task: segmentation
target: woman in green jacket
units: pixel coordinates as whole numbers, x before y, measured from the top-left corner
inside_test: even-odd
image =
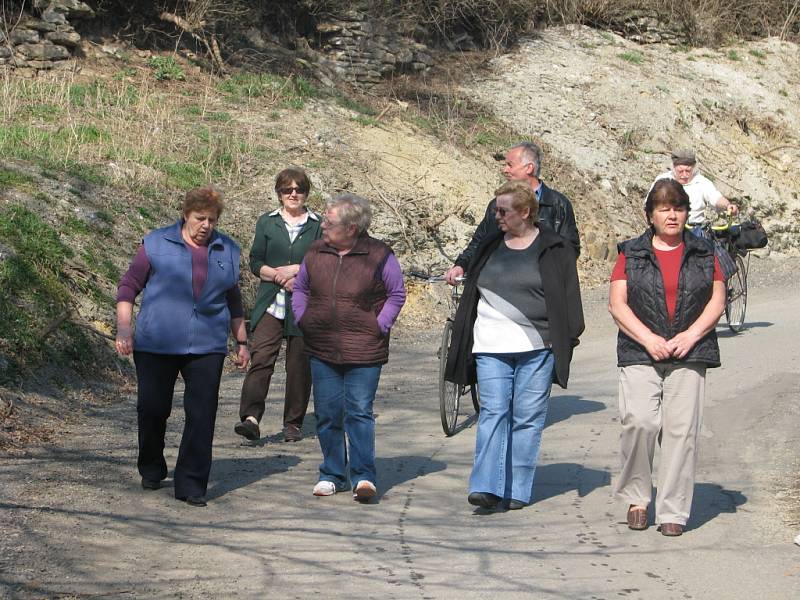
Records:
[[[243,383],[240,404],[240,422],[235,425],[235,432],[252,441],[260,437],[259,423],[263,415],[270,382],[282,340],[286,339],[286,373],[285,400],[283,420],[285,441],[298,441],[302,439],[301,428],[310,397],[311,381],[308,358],[304,353],[303,338],[292,314],[291,297],[294,281],[304,255],[313,241],[321,237],[320,218],[305,206],[311,186],[310,180],[304,171],[298,168],[286,168],[277,175],[275,187],[281,207],[261,216],[258,221],[250,254],[250,269],[261,281],[251,316],[252,345],[251,350],[252,363]]]

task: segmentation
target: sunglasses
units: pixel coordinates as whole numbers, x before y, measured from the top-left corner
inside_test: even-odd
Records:
[[[304,195],[305,191],[299,187],[293,186],[295,187],[285,187],[280,189],[279,192],[282,195],[289,195],[293,192],[297,193],[298,195],[303,193]]]
[[[514,212],[514,209],[507,209],[499,207],[495,207],[495,212],[501,216],[502,217],[511,212]]]

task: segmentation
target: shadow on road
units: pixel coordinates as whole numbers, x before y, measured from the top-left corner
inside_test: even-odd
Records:
[[[553,396],[550,400],[546,422],[546,427],[568,419],[572,416],[594,412],[601,411],[607,408],[605,404],[597,401],[585,400],[578,396],[568,395],[562,396]]]
[[[536,468],[534,481],[532,503],[540,502],[556,496],[562,495],[575,489],[582,498],[598,488],[610,485],[611,477],[609,472],[601,470],[588,468],[576,463],[557,463],[541,465]]]
[[[379,491],[378,500],[393,487],[414,479],[436,472],[442,471],[448,466],[445,462],[425,456],[398,456],[396,457],[376,457],[376,466],[379,482],[378,487]]]
[[[744,505],[748,500],[746,496],[737,490],[727,490],[717,484],[707,483],[695,483],[691,514],[687,527],[691,529],[699,528],[723,513],[733,513],[737,512],[738,507]]]
[[[765,322],[745,322],[744,329],[742,332],[736,333],[729,329],[728,326],[721,323],[717,326],[717,336],[720,338],[733,338],[737,337],[751,329],[772,327],[775,324],[771,322]]]
[[[273,475],[287,471],[301,462],[299,457],[292,455],[281,455],[279,456],[265,456],[257,458],[225,458],[215,459],[212,465],[211,476],[211,486],[206,493],[209,500],[218,498],[234,490],[245,487]]]

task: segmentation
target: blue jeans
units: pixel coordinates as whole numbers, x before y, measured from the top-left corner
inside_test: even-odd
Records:
[[[481,405],[476,438],[475,458],[469,484],[469,492],[488,492],[505,499],[513,499],[530,504],[536,465],[549,402],[554,366],[554,358],[551,350],[543,349],[529,352],[502,354],[477,354],[476,359]]]
[[[332,481],[340,491],[350,488],[348,484],[366,480],[376,484],[375,454],[375,421],[373,413],[373,403],[381,372],[381,365],[335,365],[312,357],[310,361],[312,375],[317,434],[324,459],[320,466],[319,481]],[[349,482],[348,477],[348,454],[346,446],[345,434],[349,443]]]

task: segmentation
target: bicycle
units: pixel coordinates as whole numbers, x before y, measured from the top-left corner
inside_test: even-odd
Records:
[[[727,252],[736,268],[736,272],[726,279],[726,292],[725,313],[728,326],[734,333],[739,333],[744,329],[747,300],[747,280],[749,265],[749,251],[738,247],[736,243],[740,224],[736,222],[729,216],[724,224],[718,225],[708,223],[702,227],[706,236],[719,245]]]
[[[438,380],[439,386],[439,403],[441,423],[445,435],[449,437],[456,433],[458,416],[462,397],[469,394],[476,414],[480,413],[480,404],[478,384],[468,385],[456,384],[445,380],[445,371],[452,337],[455,315],[461,296],[464,278],[459,278],[456,285],[451,288],[449,296],[449,304],[450,312],[445,322],[437,355],[439,363]],[[444,276],[428,276],[413,272],[408,274],[429,283],[444,282]]]

